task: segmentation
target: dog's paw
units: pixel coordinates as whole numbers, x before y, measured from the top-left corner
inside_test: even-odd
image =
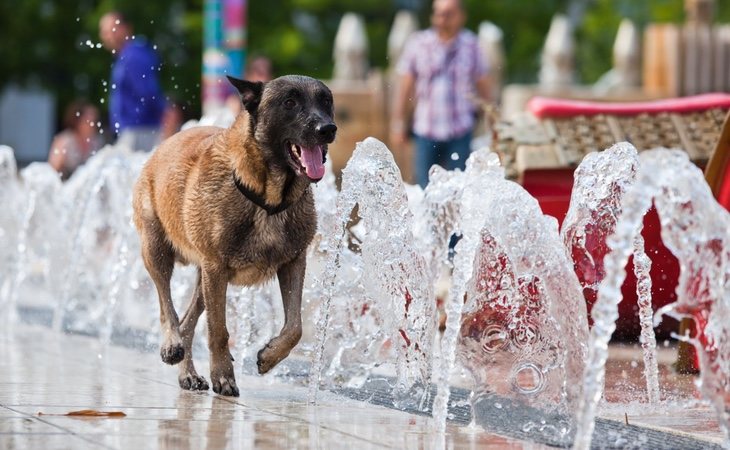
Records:
[[[182,343],[177,343],[173,344],[166,344],[161,346],[160,353],[162,361],[167,364],[172,365],[176,364],[182,361],[185,355],[185,351]]]
[[[289,355],[291,351],[301,338],[301,327],[292,327],[287,329],[285,328],[280,335],[271,339],[257,354],[257,366],[259,374],[264,374],[268,372]]]
[[[213,391],[218,394],[225,396],[229,396],[238,397],[239,393],[234,377],[228,377],[223,376],[216,378],[212,378]]]
[[[274,352],[270,346],[266,345],[265,347],[260,350],[257,354],[257,365],[258,373],[262,375],[268,372],[280,362],[286,355],[280,356]]]
[[[230,354],[226,353],[222,354],[217,357],[211,356],[211,383],[214,392],[221,395],[239,397],[239,391],[235,379],[233,367],[232,363],[230,361]]]
[[[199,390],[208,390],[209,386],[205,378],[196,374],[187,374],[187,375],[179,377],[179,384],[182,389],[190,390],[194,391]]]

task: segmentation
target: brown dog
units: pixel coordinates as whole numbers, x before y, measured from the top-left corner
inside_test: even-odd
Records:
[[[263,84],[228,77],[241,95],[243,109],[230,129],[199,127],[180,132],[163,142],[145,165],[134,190],[134,221],[141,239],[143,261],[158,290],[163,338],[160,353],[165,364],[181,363],[179,381],[183,389],[206,390],[209,384],[195,370],[192,357],[194,328],[201,313],[207,310],[212,390],[223,395],[239,396],[228,346],[229,335],[226,326],[226,290],[228,284],[254,285],[278,276],[285,314],[284,328],[258,354],[258,372],[264,374],[286,357],[301,337],[301,297],[306,264],[306,250],[316,231],[316,215],[310,183],[322,179],[328,143],[334,140],[336,129],[333,119],[333,101],[331,92],[322,82],[304,76],[285,76]],[[171,300],[170,281],[175,261],[195,264],[199,267],[196,287],[188,309],[180,322]]]

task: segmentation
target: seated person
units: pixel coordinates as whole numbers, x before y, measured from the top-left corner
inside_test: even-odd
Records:
[[[48,159],[49,164],[61,175],[62,180],[68,179],[75,170],[87,160],[90,156],[101,148],[102,140],[97,127],[99,116],[98,109],[93,105],[85,101],[75,101],[67,107],[63,119],[64,130],[55,136],[50,149]]]

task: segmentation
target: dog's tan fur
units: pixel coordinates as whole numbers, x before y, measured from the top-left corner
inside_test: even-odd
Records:
[[[161,144],[146,164],[135,187],[134,198],[134,221],[140,235],[144,262],[158,290],[163,338],[161,352],[162,360],[172,365],[181,361],[179,380],[181,387],[188,389],[208,389],[207,382],[195,370],[192,358],[192,340],[198,317],[207,309],[212,384],[214,391],[226,395],[238,395],[228,343],[225,313],[227,284],[254,285],[278,275],[285,311],[285,324],[279,336],[272,339],[258,354],[259,373],[265,373],[287,356],[301,337],[301,294],[304,276],[306,248],[315,234],[316,220],[310,179],[273,160],[271,145],[262,145],[261,133],[276,133],[278,115],[265,115],[267,108],[276,108],[277,93],[291,84],[277,82],[262,89],[261,98],[248,105],[243,91],[245,108],[230,128],[200,127],[178,133]],[[197,284],[189,307],[181,321],[175,312],[170,294],[170,279],[175,261],[194,264],[199,267]],[[259,195],[268,206],[289,205],[283,212],[271,214],[241,194],[234,181],[234,175],[249,189]],[[311,84],[314,80],[299,77],[291,83],[303,81]]]

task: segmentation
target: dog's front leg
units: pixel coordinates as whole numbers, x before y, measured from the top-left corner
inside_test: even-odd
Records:
[[[199,268],[194,292],[187,310],[182,318],[180,322],[180,333],[185,351],[183,360],[179,365],[179,383],[181,388],[191,390],[208,390],[209,386],[205,378],[199,375],[195,368],[192,353],[192,347],[195,330],[198,320],[205,307],[202,286],[202,280],[201,269]]]
[[[218,266],[204,265],[202,269],[202,285],[205,307],[207,311],[208,331],[208,343],[210,352],[211,380],[213,391],[219,394],[229,396],[239,396],[239,391],[236,384],[231,357],[228,346],[229,336],[226,323],[226,294],[228,279],[227,272]]]
[[[285,323],[279,336],[273,338],[258,354],[257,364],[259,373],[263,374],[267,372],[289,355],[290,351],[299,341],[302,335],[301,308],[302,292],[306,266],[306,251],[302,251],[294,260],[282,266],[277,272],[278,276],[285,314]]]

